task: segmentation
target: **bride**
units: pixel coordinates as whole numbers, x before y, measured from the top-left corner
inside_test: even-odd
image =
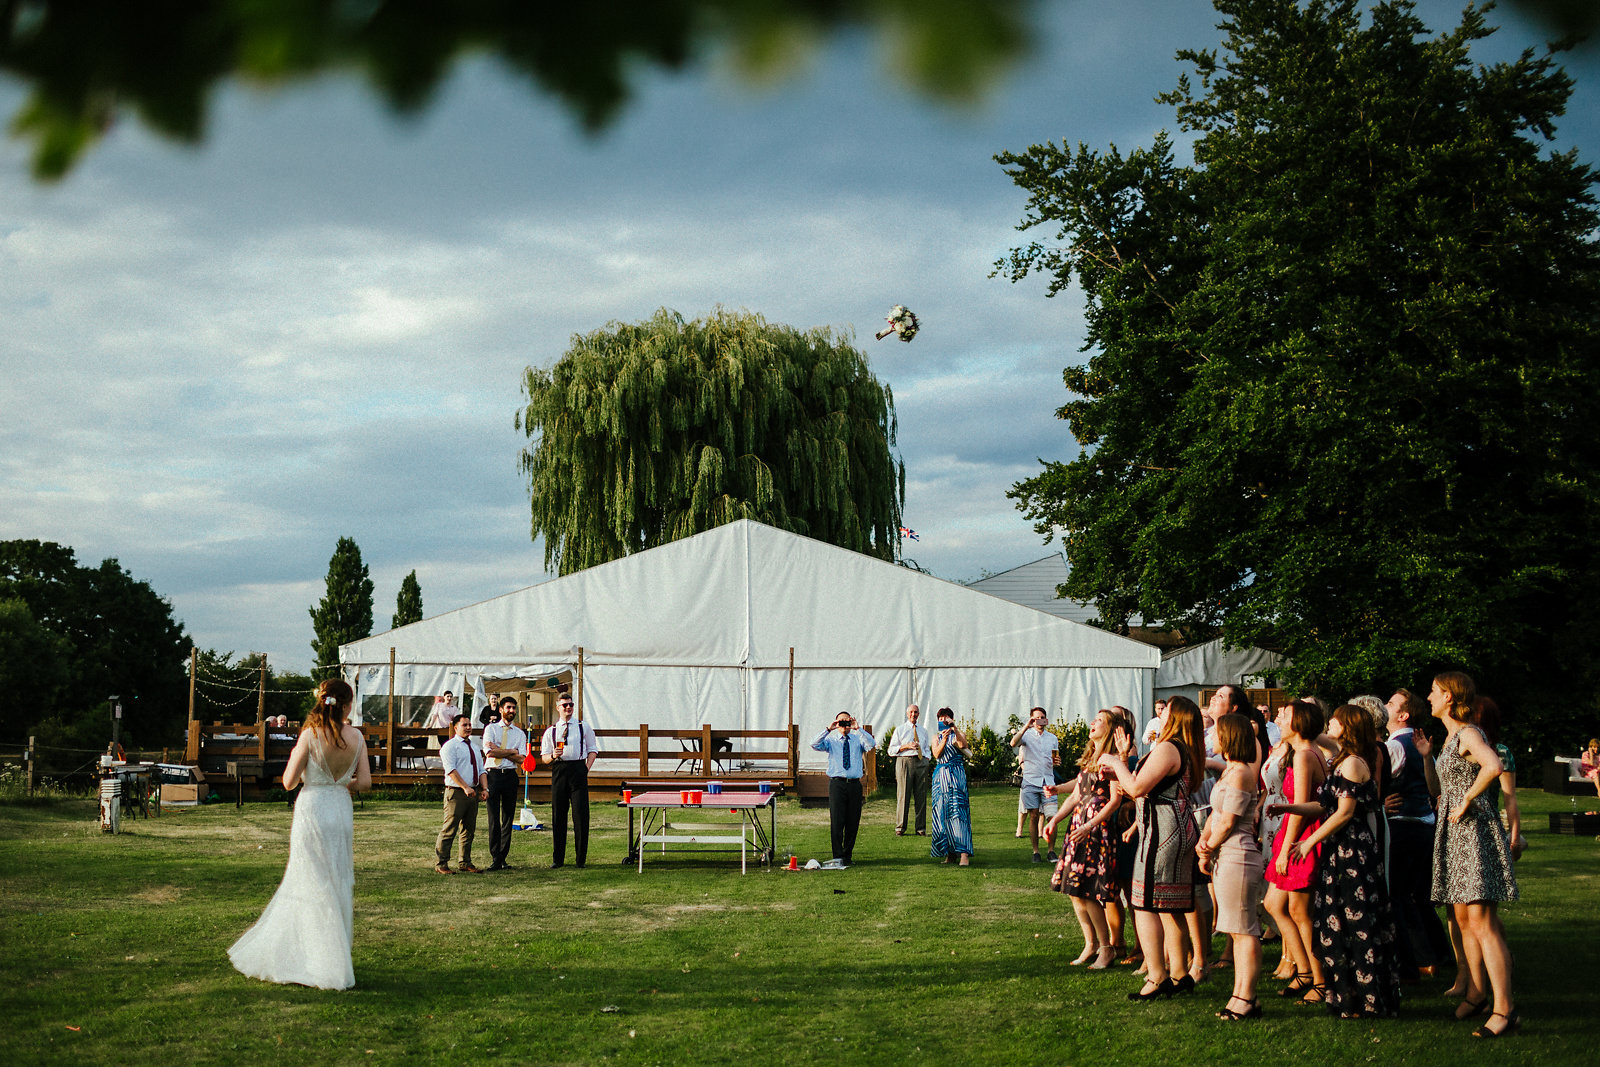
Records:
[[[257,922],[228,950],[234,966],[243,974],[268,981],[340,990],[354,986],[352,961],[353,827],[351,792],[370,789],[371,775],[362,733],[346,723],[354,693],[351,687],[341,679],[328,679],[318,687],[315,706],[289,758],[282,782],[289,791],[304,783],[293,812],[289,859],[281,884]]]

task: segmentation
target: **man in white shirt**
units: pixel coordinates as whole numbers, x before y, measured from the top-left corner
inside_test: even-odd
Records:
[[[1030,720],[1011,737],[1009,744],[1017,753],[1022,772],[1021,803],[1027,815],[1034,862],[1046,862],[1038,850],[1040,811],[1046,800],[1045,786],[1054,784],[1054,766],[1057,759],[1058,738],[1046,729],[1047,715],[1042,707],[1030,708]]]
[[[546,730],[541,741],[542,758],[552,767],[552,831],[553,847],[552,870],[565,864],[568,814],[570,809],[574,845],[575,867],[585,868],[590,814],[587,774],[597,756],[597,737],[587,723],[573,720],[574,702],[570,694],[563,693],[558,700],[559,721]]]
[[[482,738],[486,766],[487,792],[489,812],[489,847],[492,862],[489,871],[507,870],[511,868],[507,862],[512,834],[513,818],[519,782],[519,768],[527,746],[527,736],[516,724],[517,700],[509,695],[500,697],[498,706],[499,718],[485,727]]]
[[[931,752],[927,730],[919,726],[920,709],[915,703],[907,708],[905,721],[897,727],[891,739],[889,750],[895,761],[897,794],[896,836],[904,836],[911,807],[915,806],[915,834],[925,836],[930,769],[929,757]]]
[[[441,747],[440,756],[444,772],[444,821],[436,843],[436,872],[443,874],[454,874],[448,864],[458,831],[461,838],[461,859],[459,870],[465,874],[483,873],[471,863],[470,855],[476,827],[478,803],[487,796],[483,780],[481,756],[471,739],[472,725],[469,716],[458,714],[452,725],[453,736]]]

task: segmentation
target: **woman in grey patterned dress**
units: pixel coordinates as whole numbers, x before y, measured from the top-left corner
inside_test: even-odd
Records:
[[[1490,1019],[1472,1033],[1478,1037],[1498,1037],[1520,1026],[1511,990],[1511,957],[1496,916],[1498,902],[1517,900],[1518,893],[1505,831],[1486,794],[1502,771],[1501,761],[1478,728],[1468,724],[1476,699],[1475,683],[1467,674],[1453,671],[1436,675],[1428,699],[1433,713],[1446,725],[1447,733],[1436,766],[1442,792],[1435,840],[1432,895],[1435,901],[1447,905],[1462,931],[1467,978],[1464,1002],[1455,1010],[1458,1020],[1474,1017],[1492,1004]]]
[[[1128,995],[1131,1000],[1145,1000],[1193,991],[1195,982],[1187,972],[1175,983],[1171,973],[1187,971],[1182,915],[1194,907],[1195,845],[1199,834],[1191,816],[1190,797],[1204,771],[1204,749],[1199,708],[1184,696],[1174,696],[1169,702],[1166,722],[1156,742],[1134,773],[1117,754],[1107,753],[1098,760],[1099,771],[1113,777],[1126,795],[1138,800],[1139,842],[1135,860],[1132,902],[1139,942],[1145,958],[1146,980],[1142,989]]]

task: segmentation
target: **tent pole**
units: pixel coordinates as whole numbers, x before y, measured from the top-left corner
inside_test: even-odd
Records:
[[[583,719],[584,684],[583,680],[584,662],[584,648],[579,645],[577,664],[577,698],[575,702],[578,721],[582,723]]]
[[[788,685],[788,725],[789,773],[791,780],[797,781],[797,764],[798,758],[794,722],[794,668],[795,654],[794,647],[790,645],[789,652]]]
[[[198,763],[199,745],[198,725],[195,714],[196,704],[197,647],[192,646],[190,660],[188,710],[188,728],[186,736],[185,763]]]
[[[394,710],[396,655],[395,647],[391,646],[389,652],[388,697],[387,710],[387,736],[385,742],[384,764],[386,771],[393,773],[395,768],[394,759],[394,729],[395,719]]]

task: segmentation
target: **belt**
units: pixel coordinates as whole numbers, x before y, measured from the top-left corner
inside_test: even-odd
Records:
[[[513,774],[516,772],[516,768],[488,768],[487,773],[492,774]]]

